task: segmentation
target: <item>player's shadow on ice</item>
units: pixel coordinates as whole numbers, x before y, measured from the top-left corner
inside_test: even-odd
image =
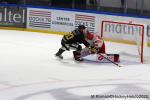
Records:
[[[105,63],[99,62],[94,61],[86,60],[83,62],[86,63],[90,64],[94,66],[94,65],[98,65],[101,66],[99,65],[108,67],[117,66],[111,62],[106,62],[108,63],[104,62]],[[137,65],[142,64],[140,62],[136,62],[124,60],[122,60],[118,63],[115,64],[118,64],[123,67],[124,67],[132,65]]]

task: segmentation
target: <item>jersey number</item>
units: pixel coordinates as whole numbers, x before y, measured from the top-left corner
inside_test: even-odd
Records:
[[[69,40],[73,38],[74,36],[74,34],[72,33],[68,33],[70,34],[66,34],[65,36],[67,40]]]

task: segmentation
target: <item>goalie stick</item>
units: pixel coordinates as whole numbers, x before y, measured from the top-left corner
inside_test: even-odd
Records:
[[[115,62],[106,57],[100,53],[98,54],[100,55],[104,58],[109,61],[115,65],[119,67],[123,67],[122,66]]]

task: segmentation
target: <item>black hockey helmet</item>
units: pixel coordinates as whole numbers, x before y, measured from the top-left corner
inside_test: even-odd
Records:
[[[87,28],[83,25],[79,25],[78,27],[79,31],[80,29],[84,29]]]

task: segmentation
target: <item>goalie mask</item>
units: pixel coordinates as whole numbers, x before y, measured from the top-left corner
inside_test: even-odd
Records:
[[[87,41],[93,46],[97,48],[99,48],[103,45],[104,41],[103,40],[99,35],[92,33],[88,33],[87,36]]]
[[[94,33],[88,33],[87,37],[89,40],[93,40],[94,38]]]

